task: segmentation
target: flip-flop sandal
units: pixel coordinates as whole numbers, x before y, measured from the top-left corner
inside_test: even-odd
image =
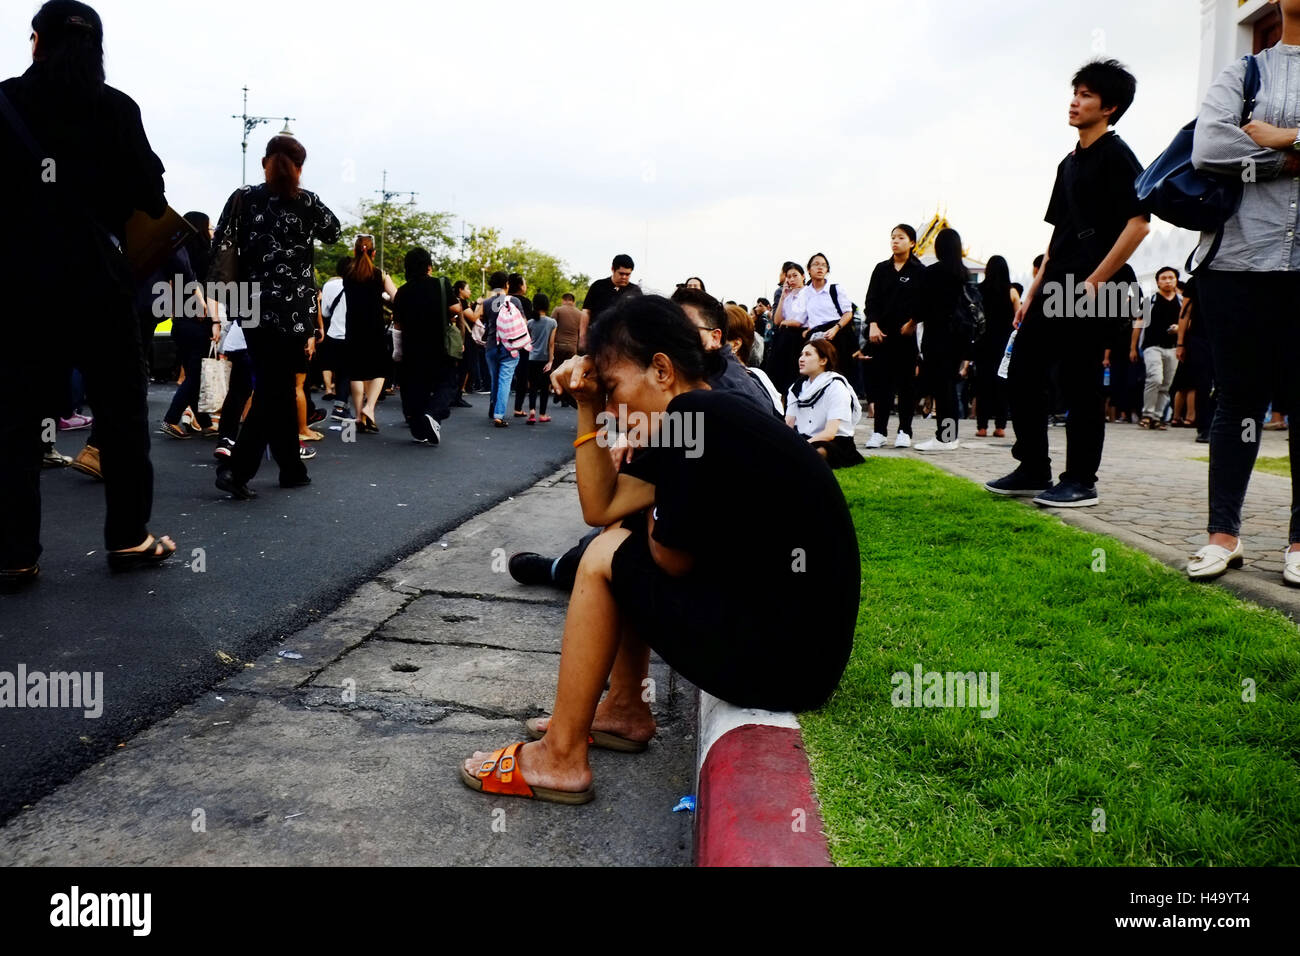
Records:
[[[635,741],[611,733],[593,730],[589,732],[588,741],[589,745],[593,747],[623,753],[642,753],[648,748],[648,743],[643,741]],[[547,732],[539,727],[539,722],[550,718],[541,717],[528,719],[524,725],[526,734],[533,740],[542,740]]]
[[[34,565],[26,569],[0,570],[0,592],[8,592],[15,591],[37,578],[39,574],[39,565]]]
[[[133,551],[108,551],[108,564],[112,571],[126,571],[134,568],[158,564],[175,554],[176,548],[174,544],[169,547],[163,543],[162,539],[150,534],[143,550]]]
[[[483,793],[516,796],[548,802],[570,805],[578,805],[590,802],[595,796],[594,786],[580,792],[561,791],[528,785],[518,767],[516,753],[522,742],[518,742],[492,753],[490,759],[484,761],[474,774],[467,772],[462,764],[459,768],[462,781],[467,787]]]

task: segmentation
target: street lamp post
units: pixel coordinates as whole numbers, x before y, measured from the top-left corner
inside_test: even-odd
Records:
[[[384,248],[386,237],[386,220],[387,206],[390,199],[397,195],[404,194],[409,194],[410,198],[408,205],[414,205],[417,192],[404,190],[388,190],[386,183],[386,168],[383,172],[382,187],[378,192],[382,195],[381,212],[381,235],[379,247],[379,268],[381,273],[383,272],[384,258]]]
[[[264,116],[250,116],[247,112],[247,100],[248,86],[243,86],[243,114],[232,114],[232,118],[240,118],[243,123],[243,137],[241,145],[243,155],[242,168],[242,183],[247,186],[246,163],[249,133],[260,124],[274,122],[282,117]],[[289,126],[289,121],[297,118],[284,116],[284,128],[280,131],[280,135],[292,136],[293,134]]]

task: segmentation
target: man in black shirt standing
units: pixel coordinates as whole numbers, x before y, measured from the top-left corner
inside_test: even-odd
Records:
[[[1163,417],[1170,399],[1170,392],[1177,366],[1178,326],[1182,308],[1182,301],[1177,292],[1179,274],[1176,268],[1162,267],[1156,277],[1158,292],[1152,295],[1145,308],[1142,321],[1134,324],[1130,348],[1130,362],[1139,361],[1139,340],[1143,338],[1141,356],[1145,369],[1145,385],[1141,427],[1149,429],[1166,430]]]
[[[1149,219],[1140,208],[1133,183],[1143,168],[1127,145],[1109,127],[1121,118],[1133,101],[1137,80],[1114,59],[1088,63],[1075,75],[1068,122],[1079,132],[1079,145],[1061,162],[1045,219],[1055,227],[1042,267],[1014,319],[1018,332],[1008,374],[1011,412],[1016,434],[1013,456],[1021,463],[1012,474],[987,483],[988,490],[1004,495],[1033,496],[1036,503],[1053,507],[1082,507],[1099,503],[1096,485],[1104,438],[1103,358],[1117,322],[1133,318],[1131,295],[1137,278],[1127,262],[1150,230]],[[1066,467],[1059,484],[1053,486],[1047,434],[1049,413],[1045,384],[1052,361],[1058,361],[1062,396],[1068,409]]]
[[[586,350],[586,334],[589,324],[605,311],[615,305],[622,296],[638,296],[643,293],[639,286],[630,282],[635,263],[628,254],[618,254],[612,261],[610,278],[598,280],[591,285],[584,300],[583,309],[584,315],[580,330],[578,351],[580,355]]]

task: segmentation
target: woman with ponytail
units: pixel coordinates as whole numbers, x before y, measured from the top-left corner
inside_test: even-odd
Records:
[[[232,319],[241,322],[253,367],[254,392],[251,406],[227,466],[218,469],[216,487],[240,499],[256,497],[246,484],[256,473],[268,445],[279,468],[280,487],[298,487],[309,482],[300,447],[297,415],[296,374],[305,371],[316,344],[317,298],[313,266],[313,243],[338,241],[341,230],[339,221],[315,194],[301,188],[300,179],[307,150],[292,136],[278,135],[269,140],[262,163],[266,182],[237,189],[227,202],[216,228],[209,279],[216,282],[239,282],[237,301],[226,302]]]
[[[350,363],[349,374],[357,431],[363,433],[377,433],[379,429],[375,421],[376,407],[384,386],[390,360],[388,351],[383,311],[383,295],[387,293],[389,302],[393,302],[397,289],[392,279],[376,267],[374,238],[369,235],[359,235],[355,242],[351,267],[344,279],[347,313],[346,345]]]
[[[121,569],[158,563],[176,552],[171,539],[148,533],[154,479],[150,461],[146,371],[132,280],[122,248],[126,222],[136,209],[158,218],[166,210],[161,163],[151,149],[135,101],[105,83],[103,23],[94,9],[74,0],[52,0],[42,6],[31,21],[32,64],[23,75],[0,82],[0,174],[7,188],[0,210],[0,260],[9,268],[4,347],[0,349],[0,378],[15,401],[0,424],[0,588],[30,584],[38,575],[40,516],[41,421],[62,403],[49,389],[67,383],[67,367],[80,368],[94,413],[98,467],[104,481],[106,505],[104,536],[109,567]]]

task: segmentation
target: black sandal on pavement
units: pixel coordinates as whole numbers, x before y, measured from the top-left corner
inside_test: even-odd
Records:
[[[175,545],[168,536],[156,537],[150,534],[144,543],[143,550],[108,551],[108,564],[112,571],[124,571],[139,567],[159,564],[176,553]]]

